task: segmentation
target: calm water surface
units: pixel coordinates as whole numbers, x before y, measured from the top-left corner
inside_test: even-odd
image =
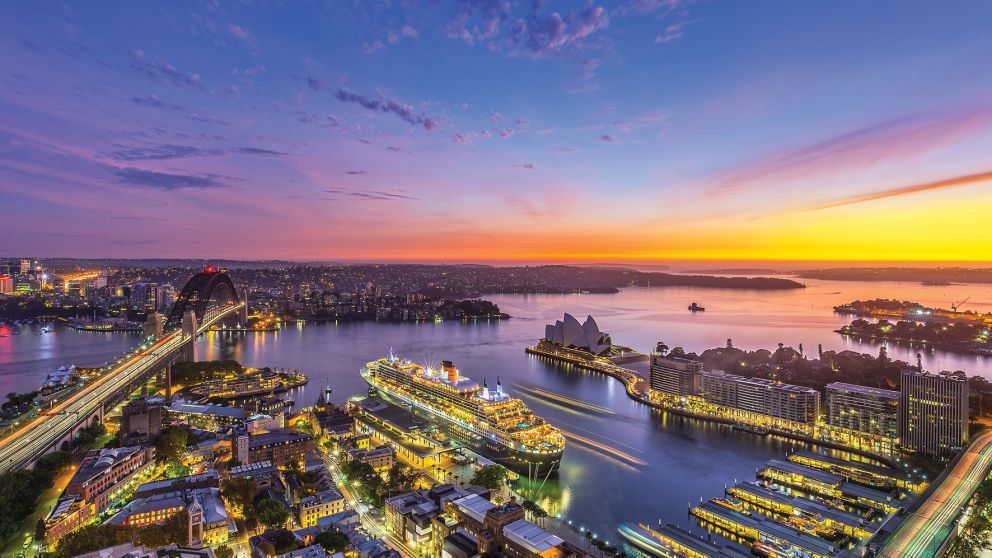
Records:
[[[524,353],[524,348],[543,334],[545,324],[570,311],[580,319],[591,313],[616,342],[648,352],[658,340],[693,351],[724,345],[728,337],[743,349],[773,348],[780,342],[793,346],[803,343],[807,351],[852,349],[877,354],[878,344],[852,342],[832,332],[847,320],[832,313],[832,306],[853,300],[879,297],[896,298],[944,307],[970,296],[967,310],[992,311],[992,286],[927,287],[911,284],[810,281],[807,290],[772,292],[680,288],[626,289],[618,295],[507,295],[490,297],[515,318],[501,322],[404,324],[348,323],[291,327],[277,332],[240,335],[214,332],[200,340],[200,359],[234,358],[249,366],[273,366],[299,369],[311,376],[311,383],[293,395],[302,404],[313,402],[324,385],[331,386],[339,399],[368,389],[357,373],[362,365],[392,350],[422,363],[450,359],[467,375],[493,383],[498,375],[506,391],[525,400],[537,413],[564,430],[600,445],[568,443],[559,479],[543,485],[549,502],[575,522],[611,538],[618,522],[667,521],[688,526],[687,504],[721,495],[724,486],[738,479],[753,479],[756,468],[768,459],[782,457],[794,444],[782,440],[744,435],[719,427],[658,413],[628,399],[620,383],[588,372],[552,365]],[[100,365],[137,344],[136,336],[75,332],[58,329],[52,333],[0,337],[0,388],[7,392],[36,388],[47,372],[62,364]],[[992,359],[940,353],[924,355],[925,366],[932,369],[958,369],[992,378]],[[613,414],[578,410],[531,396],[522,389],[537,387],[611,409]],[[889,347],[889,356],[914,361],[915,349]],[[693,300],[708,308],[704,313],[690,314],[685,307]]]

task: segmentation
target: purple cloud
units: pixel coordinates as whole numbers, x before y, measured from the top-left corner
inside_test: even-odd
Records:
[[[144,106],[148,106],[165,110],[170,110],[176,112],[180,112],[184,110],[183,107],[177,104],[166,102],[162,100],[156,95],[150,95],[148,96],[138,96],[132,97],[132,101],[136,104]]]
[[[609,134],[604,134],[599,136],[599,141],[607,143],[615,143],[616,141],[615,137]]]
[[[380,201],[411,200],[417,200],[418,198],[407,194],[401,190],[397,191],[373,190],[356,190],[334,187],[325,189],[324,192],[330,194],[334,197],[345,196],[355,198]]]
[[[516,165],[512,165],[516,168],[521,168],[526,169],[533,170],[537,168],[536,164],[532,163],[524,163],[526,164]]]
[[[361,175],[368,174],[372,171],[362,170],[349,170],[344,174],[351,175]]]
[[[462,40],[469,44],[485,43],[496,39],[500,32],[501,27],[508,21],[511,15],[511,6],[507,0],[464,0],[459,4],[459,8],[449,21],[447,27],[448,37]]]
[[[214,189],[227,187],[214,175],[195,175],[175,174],[152,171],[131,167],[125,167],[115,171],[119,183],[148,188],[170,191],[185,189]]]
[[[168,83],[178,86],[185,86],[202,87],[201,79],[199,75],[195,73],[190,74],[182,72],[175,67],[159,58],[150,58],[143,51],[136,49],[131,51],[131,68],[143,75],[161,83]]]
[[[230,35],[242,41],[253,51],[257,51],[257,44],[254,37],[250,32],[236,24],[229,24],[227,28]]]
[[[609,26],[609,16],[606,10],[599,5],[580,11],[572,12],[564,16],[556,12],[545,15],[534,13],[527,18],[518,20],[511,30],[510,43],[528,48],[529,52],[537,56],[560,53],[567,49],[581,50],[586,39],[596,32]]]
[[[565,154],[577,152],[578,150],[577,148],[569,147],[555,147],[554,149],[555,153],[561,154]]]
[[[429,131],[436,129],[438,125],[435,119],[424,115],[415,113],[413,107],[404,104],[395,99],[389,98],[369,98],[344,88],[336,90],[334,96],[341,101],[347,103],[357,104],[371,111],[394,114],[411,125],[420,126]]]
[[[656,44],[662,44],[674,41],[682,37],[684,30],[688,24],[685,22],[677,22],[669,25],[665,28],[664,32],[656,36],[654,40]]]

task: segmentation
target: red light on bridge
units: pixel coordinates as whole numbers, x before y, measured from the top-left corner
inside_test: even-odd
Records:
[[[204,269],[205,272],[210,273],[214,273],[216,270],[217,269],[213,266],[206,266]]]

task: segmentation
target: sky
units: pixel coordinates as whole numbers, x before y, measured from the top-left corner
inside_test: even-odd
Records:
[[[7,2],[0,6],[0,255],[458,262],[870,261],[992,262],[992,3],[728,1],[720,0],[527,1],[489,0],[370,0],[313,2]]]

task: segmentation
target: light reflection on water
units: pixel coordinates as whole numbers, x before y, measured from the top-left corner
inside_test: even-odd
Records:
[[[769,459],[781,458],[798,444],[771,436],[761,437],[656,411],[629,399],[618,381],[568,366],[556,366],[523,351],[543,334],[545,324],[570,311],[580,319],[592,313],[602,330],[611,333],[615,342],[648,351],[658,340],[693,351],[724,345],[730,337],[736,347],[749,350],[802,343],[811,355],[822,342],[824,350],[850,349],[877,354],[879,345],[848,340],[832,332],[849,320],[832,312],[832,306],[858,299],[885,297],[943,306],[971,295],[970,309],[984,312],[992,309],[992,286],[925,287],[911,284],[810,282],[811,288],[799,291],[734,291],[680,288],[626,289],[618,295],[500,295],[489,297],[515,318],[502,322],[401,324],[345,323],[288,327],[282,331],[246,334],[214,333],[200,339],[200,359],[234,358],[248,365],[298,369],[311,376],[311,383],[290,395],[302,406],[314,402],[324,385],[332,386],[336,400],[368,390],[357,370],[389,350],[425,363],[450,358],[468,376],[493,382],[498,375],[506,391],[525,400],[536,413],[565,430],[627,455],[630,459],[579,441],[568,442],[559,478],[538,484],[552,514],[561,513],[589,528],[611,536],[619,522],[656,524],[658,519],[688,527],[687,505],[723,494],[724,486],[739,480],[753,480],[756,468]],[[0,381],[7,392],[36,388],[47,372],[62,364],[99,365],[136,345],[137,337],[115,334],[69,332],[60,329],[47,337],[27,335],[0,337]],[[992,378],[992,358],[935,353],[923,357],[927,368],[960,369]],[[533,395],[525,390],[535,388],[614,411],[611,415]],[[915,362],[915,349],[889,347],[889,357]],[[691,314],[685,309],[692,300],[706,307],[706,312]]]

